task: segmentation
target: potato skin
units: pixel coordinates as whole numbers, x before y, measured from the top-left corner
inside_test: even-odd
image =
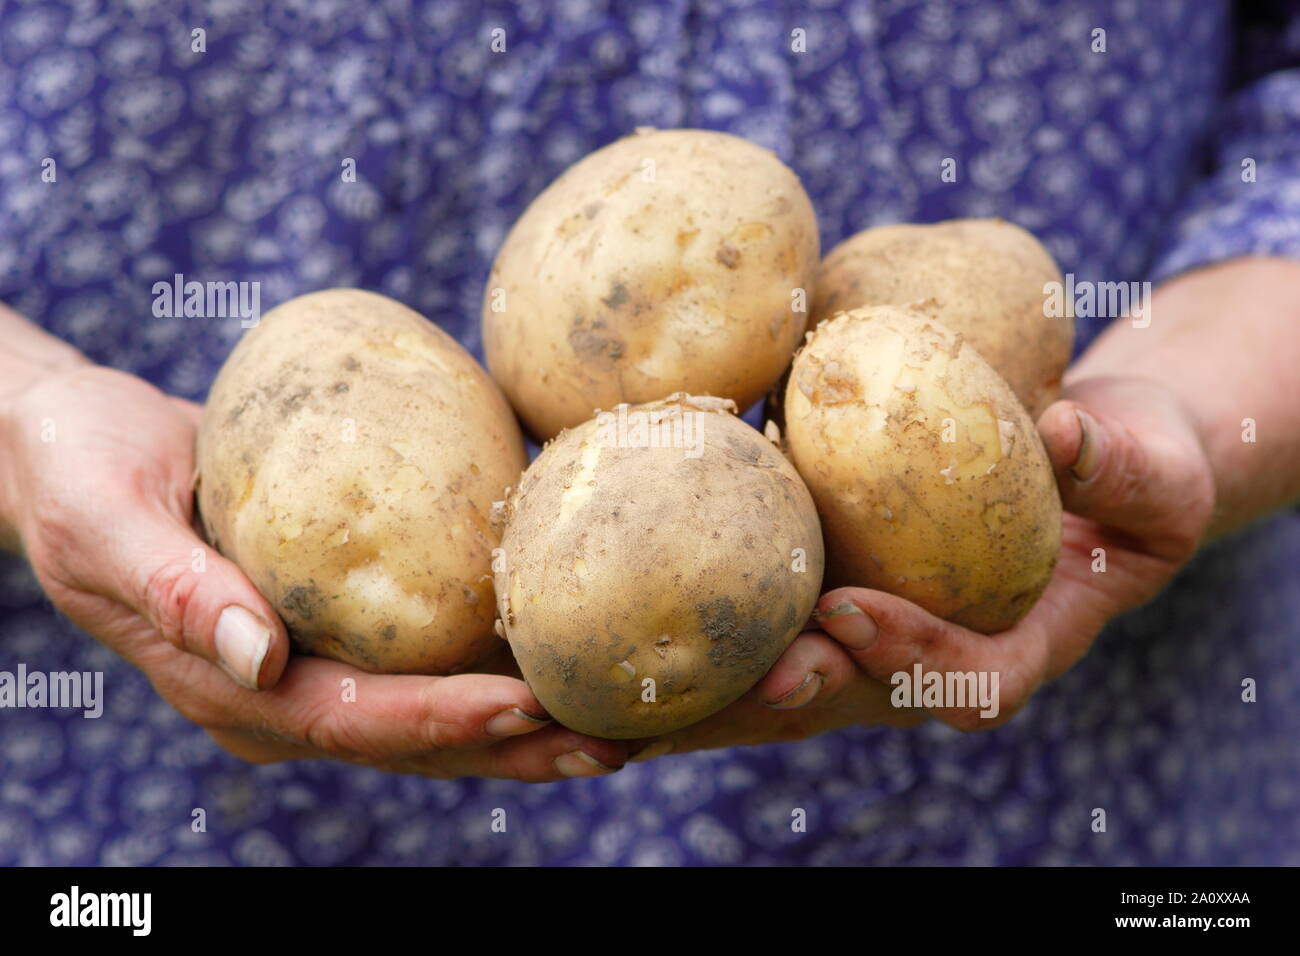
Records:
[[[875,305],[910,305],[964,336],[1012,388],[1034,420],[1056,399],[1074,341],[1074,318],[1044,316],[1044,283],[1064,282],[1058,265],[1034,236],[1017,225],[998,219],[967,219],[928,224],[895,224],[868,229],[841,242],[826,256],[818,273],[812,326],[840,311]]]
[[[820,247],[814,210],[796,175],[768,151],[733,135],[703,130],[647,130],[617,141],[571,166],[528,206],[499,251],[486,287],[482,314],[486,364],[531,433],[543,441],[592,417],[596,409],[660,399],[679,391],[730,398],[743,410],[760,398],[786,367],[807,326]],[[791,295],[794,289],[806,290],[802,305]]]
[[[1048,582],[1060,550],[1062,508],[1048,457],[1033,423],[1008,386],[961,335],[913,310],[881,305],[843,313],[817,327],[795,360],[785,398],[785,440],[792,459],[817,502],[827,548],[827,587],[858,585],[897,594],[954,623],[988,634],[1007,629],[1028,612]]]
[[[447,674],[466,669],[496,645],[490,563],[498,539],[489,522],[492,504],[519,475],[527,461],[520,428],[495,384],[460,345],[417,313],[380,295],[353,289],[337,289],[302,295],[275,308],[241,339],[219,372],[206,404],[197,444],[199,503],[209,541],[239,566],[284,618],[297,648],[373,672]]]
[[[505,508],[504,562],[496,567],[499,615],[521,671],[548,712],[573,730],[612,739],[648,737],[685,727],[725,707],[748,691],[767,671],[806,623],[820,592],[824,555],[814,503],[793,467],[763,436],[723,409],[732,403],[682,395],[628,409],[628,413],[692,413],[702,428],[701,454],[691,458],[680,448],[619,447],[596,418],[558,436],[533,463]],[[642,701],[645,678],[654,679],[655,701]],[[795,548],[804,550],[802,570],[796,569]]]

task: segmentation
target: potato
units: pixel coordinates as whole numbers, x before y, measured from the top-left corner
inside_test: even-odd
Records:
[[[913,309],[880,306],[846,312],[818,326],[796,357],[785,399],[785,440],[792,459],[816,501],[827,546],[827,586],[858,585],[891,592],[965,627],[990,634],[1010,627],[1036,602],[1051,574],[1060,549],[1062,509],[1049,460],[1035,426],[1008,386],[964,337]]]
[[[819,594],[824,558],[814,503],[793,467],[764,437],[733,415],[730,401],[674,394],[669,399],[604,413],[555,439],[531,465],[504,509],[503,561],[495,568],[499,613],[519,667],[541,703],[556,719],[574,730],[613,739],[655,736],[695,723],[739,698],[765,674],[807,621]],[[652,435],[662,435],[657,447],[648,447]]]
[[[199,503],[209,540],[240,567],[282,615],[298,648],[374,672],[447,674],[466,669],[496,645],[490,560],[499,539],[490,526],[491,505],[516,481],[527,461],[521,433],[504,398],[487,374],[455,341],[415,312],[381,295],[338,288],[298,297],[271,311],[235,347],[212,386],[198,438]]]
[[[541,440],[589,419],[596,409],[660,399],[678,391],[732,398],[742,410],[760,398],[787,366],[805,330],[819,254],[819,239],[813,208],[796,175],[768,151],[732,135],[702,130],[649,131],[619,140],[573,165],[533,201],[508,235],[491,271],[482,308],[486,363],[529,430]]]
[[[1064,371],[1071,356],[1074,335],[1073,318],[1045,316],[1045,283],[1064,281],[1055,260],[1029,232],[1006,221],[992,219],[950,221],[927,225],[898,224],[868,229],[842,242],[827,255],[817,276],[813,325],[840,311],[881,304],[912,305],[966,338],[1008,383],[1035,420],[1056,398]]]

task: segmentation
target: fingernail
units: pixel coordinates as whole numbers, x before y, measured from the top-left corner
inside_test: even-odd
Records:
[[[558,756],[554,761],[554,765],[559,772],[567,777],[574,778],[599,776],[614,772],[619,768],[606,766],[585,752],[579,751],[574,751]]]
[[[664,756],[672,751],[674,744],[672,740],[659,740],[648,745],[629,758],[629,762],[644,762]]]
[[[845,601],[836,604],[824,611],[814,611],[814,618],[819,621],[834,621],[833,636],[847,647],[856,650],[866,650],[875,640],[879,631],[875,621],[853,602]]]
[[[776,709],[795,709],[807,705],[819,694],[824,684],[824,675],[814,671],[807,674],[803,681],[777,700],[765,702],[767,706]]]
[[[1094,419],[1080,408],[1076,407],[1075,413],[1080,425],[1082,435],[1079,449],[1075,462],[1071,468],[1071,473],[1077,482],[1085,482],[1091,479],[1096,473],[1099,463],[1099,450],[1097,442],[1098,426]]]
[[[271,631],[258,617],[245,608],[237,605],[230,605],[221,612],[215,629],[214,642],[217,655],[225,670],[242,685],[251,690],[257,690],[260,671],[269,648]]]
[[[833,618],[851,614],[859,614],[864,612],[855,604],[849,601],[842,601],[824,610],[816,609],[812,612],[812,617],[817,620],[821,620]]]
[[[552,723],[550,718],[535,717],[516,707],[499,713],[488,720],[484,726],[484,730],[488,735],[496,737],[510,737],[525,734]]]

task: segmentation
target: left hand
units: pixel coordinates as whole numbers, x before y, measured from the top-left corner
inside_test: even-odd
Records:
[[[1038,421],[1065,507],[1062,550],[1049,585],[1035,607],[1011,629],[996,635],[978,634],[937,618],[911,602],[881,591],[849,587],[824,594],[813,617],[822,631],[806,631],[795,640],[762,681],[741,700],[700,723],[655,741],[638,741],[632,749],[639,759],[698,749],[799,739],[844,726],[878,724],[911,725],[931,715],[962,731],[994,727],[1013,717],[1041,685],[1068,670],[1084,655],[1105,623],[1155,596],[1196,551],[1210,523],[1215,501],[1214,477],[1191,416],[1170,391],[1155,383],[1129,378],[1095,378],[1071,384]],[[891,706],[891,676],[912,670],[918,662],[924,672],[997,672],[999,695],[996,716],[981,717],[979,705],[919,711]],[[1105,572],[1098,571],[1097,548],[1104,552]]]

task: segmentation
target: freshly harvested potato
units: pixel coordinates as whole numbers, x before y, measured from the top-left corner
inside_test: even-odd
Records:
[[[813,325],[841,311],[876,305],[911,305],[964,336],[1010,385],[1034,420],[1057,398],[1063,373],[1071,357],[1074,335],[1073,317],[1046,316],[1044,284],[1064,281],[1055,260],[1029,232],[1001,219],[882,226],[860,232],[837,245],[825,258],[817,277]]]
[[[1010,627],[1035,603],[1051,575],[1060,549],[1062,509],[1047,453],[1031,419],[1007,385],[964,337],[921,313],[900,307],[882,306],[846,312],[818,326],[795,359],[785,399],[785,440],[793,461],[817,503],[826,544],[828,586],[857,585],[892,592],[966,628],[992,634]]]
[[[527,461],[521,433],[504,398],[484,370],[450,337],[403,304],[360,290],[336,289],[298,297],[269,312],[238,344],[217,376],[206,404],[197,444],[200,507],[209,540],[240,567],[282,615],[298,648],[374,672],[448,674],[468,668],[496,644],[490,561],[499,539],[490,526],[491,505],[516,481]]]
[[[645,130],[605,147],[573,165],[533,201],[510,232],[497,257],[486,288],[482,313],[486,363],[529,430],[543,440],[589,419],[597,409],[661,399],[678,391],[726,397],[747,409],[783,373],[805,330],[820,249],[814,210],[796,175],[770,152],[735,136],[703,130]]]
[[[681,395],[631,408],[622,406],[561,434],[535,460],[504,507],[503,560],[495,567],[499,616],[522,673],[548,712],[571,729],[612,739],[654,736],[692,724],[739,698],[767,672],[807,621],[819,594],[824,558],[815,505],[794,468],[763,436],[734,416],[731,401]]]

